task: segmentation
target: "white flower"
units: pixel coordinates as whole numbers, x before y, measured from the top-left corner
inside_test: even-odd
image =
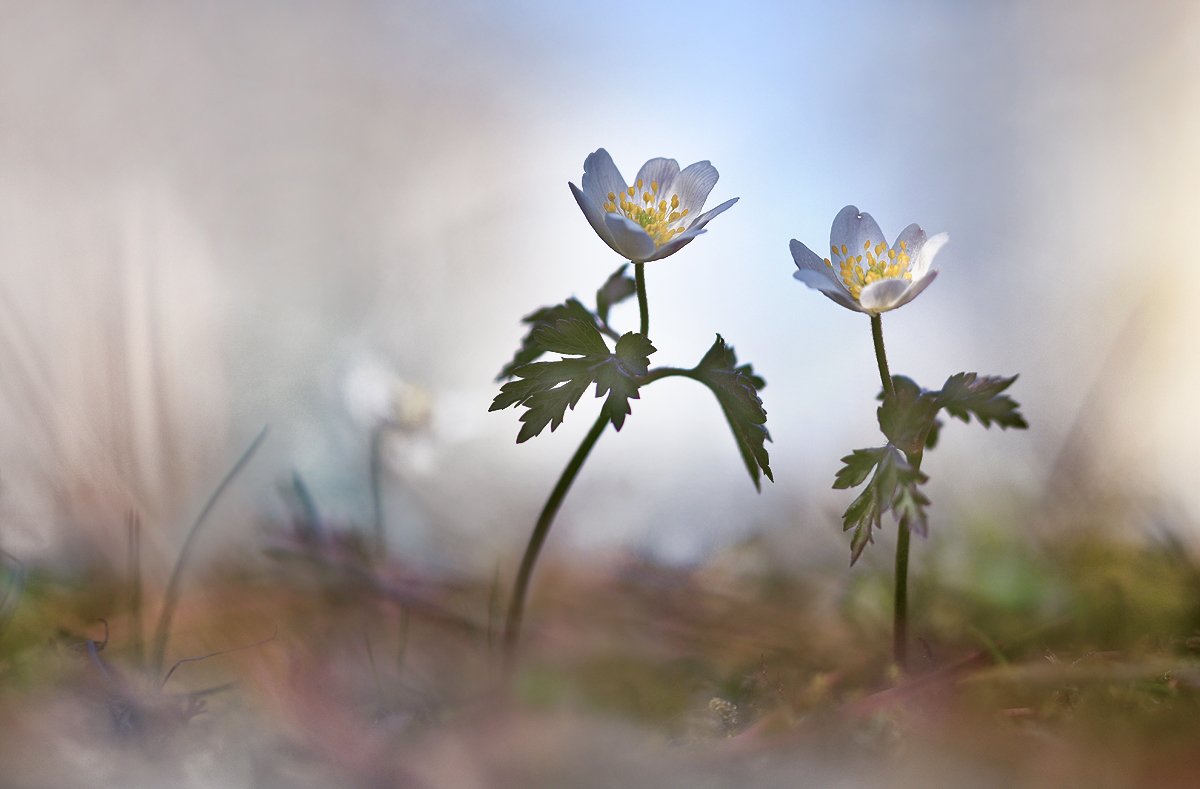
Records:
[[[682,170],[674,159],[656,158],[649,161],[640,169],[633,186],[627,186],[607,151],[602,148],[586,157],[581,189],[570,183],[570,188],[587,219],[602,240],[623,257],[638,263],[663,258],[676,252],[704,231],[704,225],[738,201],[734,198],[705,213],[699,213],[709,193],[718,180],[718,171],[707,161],[697,162]]]
[[[792,276],[848,309],[874,315],[903,306],[922,292],[936,277],[938,269],[929,269],[935,254],[948,240],[948,234],[942,233],[927,239],[924,230],[912,223],[902,231],[890,248],[874,218],[851,205],[842,209],[835,218],[830,233],[831,258],[821,258],[794,238],[789,246],[798,269]]]

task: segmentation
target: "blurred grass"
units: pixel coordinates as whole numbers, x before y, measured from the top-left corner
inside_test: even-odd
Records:
[[[535,583],[521,665],[509,691],[498,693],[493,579],[421,578],[397,563],[372,570],[353,541],[304,544],[217,560],[187,585],[167,663],[259,641],[279,629],[271,643],[181,666],[165,689],[136,662],[130,581],[101,565],[68,576],[31,567],[0,641],[0,766],[19,765],[80,742],[128,756],[129,738],[103,722],[117,699],[162,713],[133,736],[143,750],[199,742],[209,749],[253,748],[279,785],[291,785],[296,761],[322,766],[313,775],[355,786],[408,778],[447,757],[424,746],[451,736],[499,741],[496,731],[471,729],[478,720],[556,716],[635,727],[675,760],[682,754],[726,753],[734,760],[805,753],[853,770],[890,765],[916,775],[934,760],[965,760],[1007,786],[1047,786],[1035,767],[1056,748],[1078,773],[1108,786],[1142,785],[1146,775],[1167,786],[1196,766],[1200,736],[1200,562],[1180,541],[1121,539],[1099,530],[1028,540],[999,523],[979,522],[920,544],[912,591],[915,666],[907,679],[889,666],[891,578],[883,563],[808,568],[802,576],[780,566],[768,540],[752,540],[697,568],[666,568],[624,556],[579,564],[547,562]],[[466,746],[485,765],[530,777],[547,756],[528,741],[505,756]],[[40,718],[65,704],[90,725],[72,726],[34,747]],[[99,656],[115,680],[102,680],[85,646],[103,638],[106,619],[111,639]],[[202,715],[179,717],[187,694],[214,687]],[[587,737],[570,747],[595,747]]]

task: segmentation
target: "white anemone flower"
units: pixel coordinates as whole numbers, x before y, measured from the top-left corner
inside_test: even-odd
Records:
[[[638,264],[672,255],[704,231],[704,227],[710,220],[736,203],[738,198],[731,199],[704,214],[700,212],[709,193],[718,180],[718,172],[707,160],[693,163],[681,171],[675,159],[656,158],[644,163],[632,185],[627,185],[607,151],[601,147],[585,159],[581,190],[571,182],[570,188],[587,219],[600,238],[619,254]]]
[[[851,205],[842,209],[835,218],[830,233],[831,258],[821,258],[794,238],[789,246],[798,270],[792,276],[846,308],[874,316],[907,304],[931,284],[939,270],[929,268],[936,253],[948,240],[948,234],[941,233],[927,239],[925,232],[915,223],[906,227],[889,247],[878,225],[870,215]]]

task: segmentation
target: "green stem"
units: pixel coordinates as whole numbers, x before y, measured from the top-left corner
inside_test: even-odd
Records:
[[[870,317],[875,350],[882,386],[887,397],[894,397],[894,389],[887,362],[882,331],[881,315],[875,314]]]
[[[899,525],[895,570],[895,595],[893,649],[895,664],[903,671],[907,671],[907,649],[908,643],[907,630],[908,626],[907,615],[907,584],[909,549],[911,533],[906,525]]]
[[[649,320],[644,269],[644,263],[638,262],[634,262],[635,276],[635,280],[639,304],[640,316],[640,332],[643,336],[648,338],[648,334]]]
[[[895,576],[893,651],[895,664],[903,671],[907,671],[908,622],[907,591],[907,581],[911,533],[905,524],[899,524],[898,531]],[[887,362],[882,330],[881,315],[871,315],[872,334],[881,380],[886,398],[893,398],[895,393]],[[919,466],[920,457],[915,459]],[[910,455],[909,460],[914,461]]]
[[[688,377],[703,382],[697,373],[695,369],[688,369],[668,367],[661,367],[650,369],[646,375],[635,377],[639,387],[643,386],[665,377],[678,376]]]
[[[526,595],[534,566],[558,509],[584,462],[609,421],[609,416],[605,411],[599,417],[564,470],[546,503],[535,525],[518,571],[506,619],[503,647],[503,658],[506,669],[512,668],[522,620]]]

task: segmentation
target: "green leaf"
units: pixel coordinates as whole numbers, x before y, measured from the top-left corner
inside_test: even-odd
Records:
[[[618,432],[623,425],[625,416],[631,412],[628,399],[639,399],[638,385],[634,376],[644,375],[648,372],[649,355],[656,351],[646,336],[630,332],[622,336],[617,342],[615,352],[608,363],[598,368],[596,373],[597,397],[603,396],[606,391],[610,394],[603,407]]]
[[[601,322],[607,324],[609,311],[612,306],[636,294],[636,281],[624,274],[629,264],[624,264],[614,272],[596,294],[597,306],[597,313]]]
[[[887,446],[875,448],[855,450],[849,455],[842,458],[840,462],[847,464],[837,472],[833,489],[840,489],[854,487],[862,483],[883,457],[887,451]]]
[[[514,377],[516,369],[539,358],[545,350],[538,346],[534,338],[535,333],[539,328],[563,319],[573,319],[596,326],[596,317],[578,300],[571,298],[562,304],[541,308],[522,319],[523,323],[530,324],[530,330],[522,340],[522,344],[511,361],[502,370],[496,379],[497,382]]]
[[[537,348],[544,352],[584,356],[609,356],[609,350],[602,337],[593,324],[575,319],[567,319],[541,325],[533,329],[533,341]]]
[[[563,422],[566,407],[574,407],[591,382],[590,376],[579,379],[568,380],[561,387],[539,389],[522,403],[529,409],[519,418],[523,425],[518,435],[517,443],[521,443],[539,434],[549,422],[552,432]]]
[[[936,447],[940,436],[940,431],[943,425],[942,419],[934,419],[925,441],[925,449],[932,449]]]
[[[912,380],[903,376],[893,376],[892,380],[895,396],[891,398],[884,397],[884,403],[877,411],[880,427],[891,443],[905,453],[913,454],[923,451],[928,436],[933,426],[939,406],[936,393],[925,392]]]
[[[843,514],[843,531],[854,529],[851,544],[851,566],[855,563],[868,543],[873,542],[873,530],[882,526],[882,514],[890,509],[898,522],[922,536],[927,533],[927,520],[925,509],[929,502],[918,486],[926,482],[928,477],[908,461],[903,452],[890,443],[884,447],[857,451],[842,459],[847,465],[838,473],[838,482],[856,479],[859,485],[871,468],[875,469],[870,481]],[[853,485],[839,485],[846,488]]]
[[[862,553],[867,544],[873,542],[871,527],[860,522],[853,535],[851,541],[851,560],[850,564],[852,567]]]
[[[1027,428],[1028,424],[1018,410],[1019,404],[1009,396],[1000,394],[1016,380],[1018,376],[1008,378],[983,376],[965,372],[951,376],[944,384],[940,392],[934,393],[939,407],[944,408],[953,416],[969,423],[972,414],[987,428],[993,421],[1003,428]]]
[[[931,502],[917,486],[923,481],[915,477],[905,480],[900,487],[892,507],[893,512],[897,517],[901,528],[907,528],[923,538],[927,537],[927,515],[924,508]]]
[[[596,382],[596,397],[609,394],[602,410],[619,430],[630,411],[628,400],[639,397],[636,376],[646,374],[649,362],[648,356],[656,351],[651,343],[641,334],[628,333],[618,340],[615,352],[610,352],[594,323],[568,317],[536,326],[527,340],[538,355],[548,352],[577,356],[548,362],[531,362],[518,366],[512,373],[517,379],[504,384],[488,410],[493,411],[520,404],[528,409],[521,417],[522,426],[516,442],[521,443],[539,434],[548,424],[553,432],[563,421],[567,407],[573,409],[590,384]]]
[[[740,453],[756,488],[761,491],[761,475],[765,474],[773,483],[773,475],[769,466],[769,455],[763,443],[771,438],[765,426],[767,416],[757,392],[766,386],[764,379],[753,374],[752,365],[748,364],[738,367],[734,349],[718,334],[714,343],[699,364],[692,372],[695,378],[709,387],[715,394],[734,435]]]

